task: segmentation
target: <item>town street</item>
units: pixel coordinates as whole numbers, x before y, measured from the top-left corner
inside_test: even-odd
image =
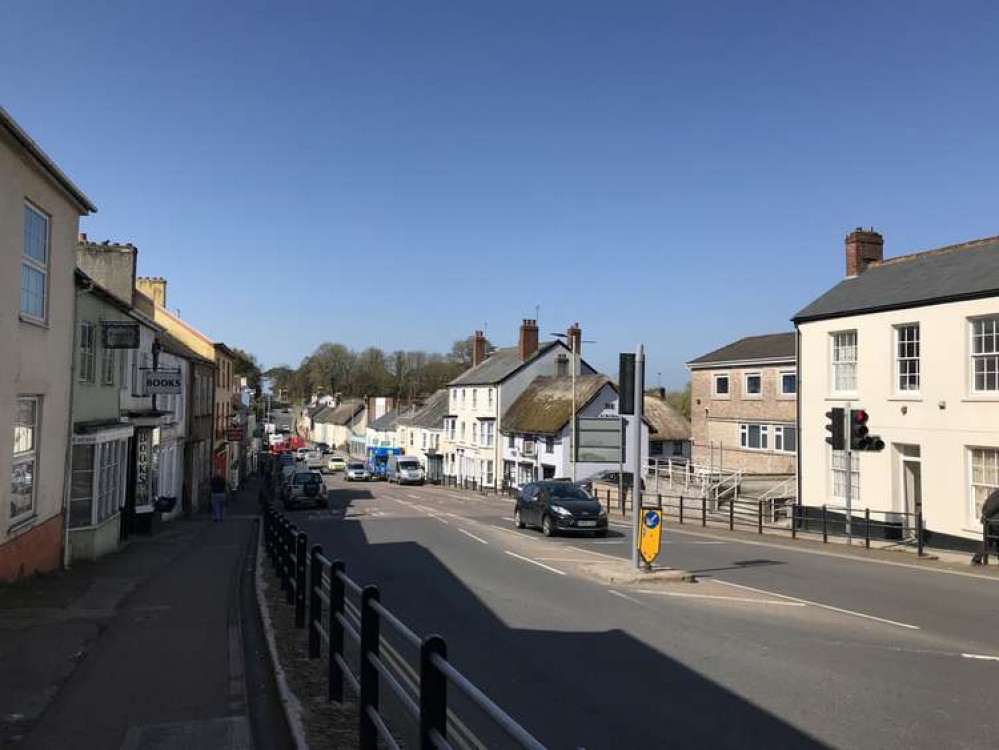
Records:
[[[542,537],[538,531],[513,529],[511,500],[434,487],[401,487],[379,483],[347,484],[339,475],[328,478],[330,509],[293,511],[292,519],[333,558],[343,559],[353,579],[382,586],[383,602],[421,634],[436,632],[447,636],[450,656],[457,666],[550,748],[720,747],[829,747],[991,748],[992,696],[981,687],[999,678],[999,648],[995,647],[994,622],[999,610],[999,584],[991,580],[668,531],[664,535],[664,563],[696,571],[700,584],[613,586],[587,579],[580,565],[629,554],[627,529],[616,519],[608,539]],[[488,725],[477,715],[460,716],[486,746],[496,746]]]

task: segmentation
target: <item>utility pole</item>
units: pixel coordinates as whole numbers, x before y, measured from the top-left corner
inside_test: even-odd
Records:
[[[642,518],[642,493],[641,489],[642,477],[642,450],[641,435],[644,407],[644,378],[645,364],[644,345],[637,345],[634,373],[634,413],[629,422],[631,453],[630,462],[633,478],[632,494],[633,498],[633,514],[632,563],[637,570],[642,567],[639,552],[639,546]]]
[[[846,514],[845,531],[848,545],[852,545],[852,526],[851,522],[852,514],[852,465],[853,461],[851,409],[848,407],[844,409],[844,433],[846,437],[844,448],[845,452],[846,480],[845,494],[846,510]]]
[[[576,350],[576,336],[570,336],[571,345],[572,365],[571,381],[572,403],[570,443],[570,455],[571,479],[574,483],[577,479],[576,472],[576,440],[577,416],[576,412],[577,408],[576,403],[576,372],[577,364],[576,359],[577,355]]]

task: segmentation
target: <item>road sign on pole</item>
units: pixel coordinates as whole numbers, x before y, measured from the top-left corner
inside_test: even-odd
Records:
[[[633,416],[628,419],[630,451],[629,464],[632,475],[633,550],[632,561],[636,569],[641,567],[639,556],[639,545],[642,508],[642,429],[644,406],[644,385],[645,363],[644,347],[639,345],[634,356],[632,395],[633,401]],[[623,385],[619,383],[619,389]]]
[[[642,559],[646,565],[651,566],[659,554],[661,547],[661,534],[662,526],[660,509],[650,509],[641,511],[641,526],[638,550]]]

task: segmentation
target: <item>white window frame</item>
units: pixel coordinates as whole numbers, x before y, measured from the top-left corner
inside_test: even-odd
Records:
[[[846,499],[845,489],[846,473],[845,465],[846,457],[846,451],[834,451],[830,448],[828,452],[829,460],[829,497],[842,500]],[[852,478],[852,494],[851,501],[856,508],[860,500],[860,452],[853,451],[850,474]],[[842,475],[837,483],[837,474]],[[843,467],[838,467],[837,463],[843,463]],[[842,457],[841,461],[837,458]]]
[[[494,405],[494,389],[489,387],[488,392],[488,407],[491,411]]]
[[[769,446],[770,442],[769,437],[769,425],[764,423],[749,422],[739,424],[740,442],[740,447],[745,450],[764,452],[769,452],[772,450]],[[759,427],[759,445],[755,447],[750,445],[750,427]]]
[[[79,328],[79,382],[93,384],[96,378],[96,327],[91,321],[80,321]]]
[[[999,489],[999,446],[967,446],[968,481],[968,504],[967,511],[969,515],[969,526],[977,530],[981,528],[981,511],[975,496],[976,485],[985,489],[982,499],[982,504],[993,489]],[[986,481],[990,478],[984,472],[989,469],[987,461],[983,466],[983,472],[980,476],[980,481],[976,482],[975,467],[975,454],[979,451],[993,454],[991,462],[993,474],[992,481]]]
[[[727,373],[712,373],[712,398],[717,399],[730,399],[731,395],[731,379],[730,374],[726,372]],[[726,382],[726,393],[719,393],[718,388],[718,381],[724,378]]]
[[[24,309],[24,301],[23,278],[19,308],[20,316],[26,320],[45,324],[48,318],[48,294],[49,268],[51,253],[51,217],[45,212],[29,202],[25,202],[22,217],[22,252],[21,256],[22,276],[24,268],[28,268],[42,275],[42,309],[40,317]],[[40,261],[27,253],[27,225],[29,212],[44,221],[44,261]]]
[[[495,439],[495,423],[491,420],[487,420],[482,422],[481,423],[481,431],[482,443],[484,447],[493,447]]]
[[[999,316],[983,316],[968,319],[969,341],[969,365],[970,387],[972,395],[999,395]],[[991,334],[982,334],[984,342],[986,335],[990,336],[994,339],[992,352],[975,353],[975,345],[976,337],[975,328],[977,324],[991,322],[994,327]],[[987,386],[988,375],[992,372],[996,372],[997,387],[992,389],[987,388],[978,389],[976,382],[976,363],[979,359],[985,363],[985,382]],[[993,365],[992,370],[987,369],[989,364]]]
[[[471,391],[472,401],[471,403],[473,411],[477,409],[477,393],[478,389],[474,387]]]
[[[773,425],[773,450],[778,453],[793,454],[797,453],[797,427],[794,425]],[[785,448],[784,443],[785,434],[788,429],[795,431],[795,448],[789,450]]]
[[[896,395],[907,396],[919,396],[921,389],[921,325],[917,322],[900,324],[893,326],[894,382],[894,391]],[[902,336],[904,331],[915,329],[915,338],[903,340]],[[915,356],[903,351],[903,345],[915,345]],[[915,387],[909,387],[908,383],[913,374],[915,378]],[[903,376],[906,380],[903,385]]]
[[[30,502],[25,509],[15,509],[13,502],[13,493],[11,493],[9,508],[9,524],[13,526],[32,517],[35,513],[38,493],[40,428],[42,419],[42,400],[40,396],[26,395],[18,395],[15,404],[15,420],[19,418],[20,411],[22,404],[32,403],[34,422],[31,426],[31,448],[16,452],[16,438],[12,443],[12,471],[11,480],[13,486],[13,476],[18,467],[27,464],[32,464],[31,473],[32,480],[31,487]],[[12,426],[12,431],[15,435],[19,422],[15,422]]]
[[[758,400],[763,398],[763,376],[761,371],[751,371],[743,374],[743,398],[749,400]],[[759,391],[755,393],[750,393],[749,388],[749,379],[752,377],[758,378],[759,382]]]
[[[796,370],[780,370],[778,373],[778,387],[777,389],[779,398],[792,399],[797,397],[797,374]],[[789,375],[794,377],[795,387],[794,391],[786,391],[784,385],[784,378]]]
[[[859,337],[857,329],[851,329],[832,332],[829,335],[830,391],[835,394],[856,394],[859,389]],[[846,371],[847,366],[852,366],[853,372],[852,387],[839,388],[839,367]],[[838,337],[845,337],[853,335],[853,345],[838,343]],[[841,358],[837,357],[849,354],[852,348],[853,359]]]
[[[116,350],[105,346],[102,348],[101,363],[101,381],[102,385],[115,386],[116,357]]]

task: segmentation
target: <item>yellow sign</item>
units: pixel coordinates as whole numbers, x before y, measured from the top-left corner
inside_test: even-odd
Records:
[[[646,564],[651,565],[660,552],[662,524],[661,511],[657,509],[644,509],[640,528],[639,549],[640,556]]]

